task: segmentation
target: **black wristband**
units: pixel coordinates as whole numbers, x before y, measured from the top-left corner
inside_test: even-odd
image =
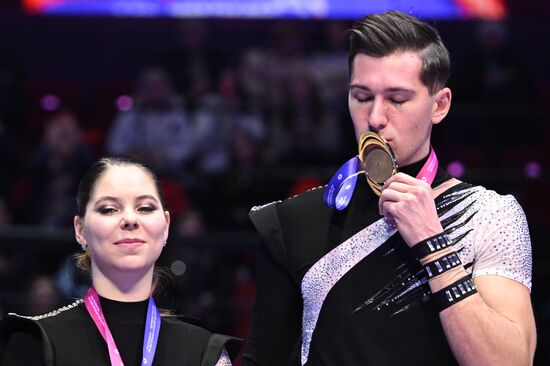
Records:
[[[447,271],[457,267],[462,264],[460,258],[456,252],[452,252],[438,259],[428,263],[423,267],[429,279],[430,279],[446,272]]]
[[[453,245],[452,241],[443,231],[442,233],[435,235],[424,240],[418,243],[411,248],[413,255],[418,259],[423,258],[428,255]]]
[[[449,307],[478,292],[477,291],[476,286],[469,275],[462,278],[450,285],[432,294],[432,300],[438,311],[440,312]]]

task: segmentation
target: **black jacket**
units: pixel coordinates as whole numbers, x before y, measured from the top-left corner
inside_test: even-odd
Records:
[[[83,302],[81,300],[43,316],[35,317],[24,317],[13,314],[4,317],[0,323],[0,365],[26,365],[63,366],[76,365],[87,366],[110,365],[107,346],[88,313]],[[211,333],[202,328],[187,323],[172,317],[163,317],[153,366],[171,365],[214,366],[225,346],[232,358],[237,355],[241,340],[227,336]]]

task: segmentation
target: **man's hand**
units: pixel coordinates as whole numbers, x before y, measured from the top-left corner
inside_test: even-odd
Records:
[[[383,187],[379,203],[379,211],[381,215],[394,220],[399,231],[406,244],[410,247],[427,238],[443,232],[437,213],[431,186],[425,182],[403,173],[397,173],[386,181]]]

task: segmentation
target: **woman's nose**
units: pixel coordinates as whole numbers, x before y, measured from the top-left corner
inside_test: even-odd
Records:
[[[131,210],[126,210],[124,213],[121,224],[122,228],[128,230],[132,230],[138,227],[138,220],[136,214]]]

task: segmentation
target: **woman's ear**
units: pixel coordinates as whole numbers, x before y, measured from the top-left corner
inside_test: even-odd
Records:
[[[73,220],[75,235],[76,240],[79,245],[83,246],[87,244],[83,234],[83,228],[82,219],[77,215],[76,215]]]
[[[164,235],[164,240],[167,241],[168,239],[170,223],[170,219],[171,220],[169,211],[165,211],[164,213],[166,222],[166,227]]]
[[[441,122],[445,118],[448,113],[451,105],[452,93],[451,91],[447,86],[439,91],[434,95],[435,101],[434,105],[434,109],[432,113],[432,123],[437,124]]]

